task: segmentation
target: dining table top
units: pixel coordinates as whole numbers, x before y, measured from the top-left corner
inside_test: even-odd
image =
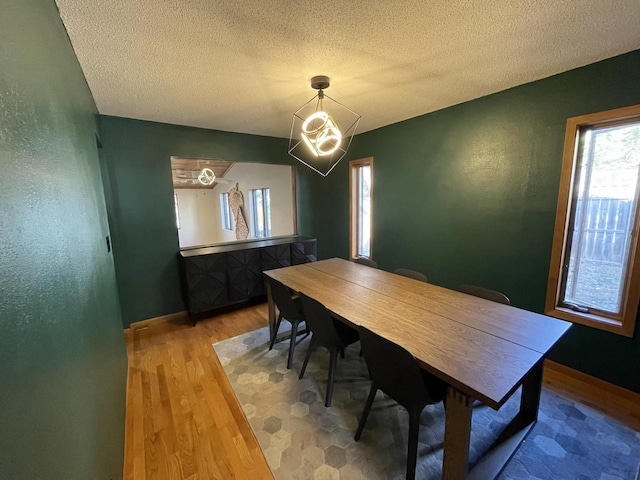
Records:
[[[441,378],[454,387],[497,410],[521,384],[526,374],[543,359],[549,350],[572,325],[568,322],[484,299],[336,258],[263,272],[266,276],[319,301],[337,318],[353,326],[363,326],[408,350],[423,368]]]

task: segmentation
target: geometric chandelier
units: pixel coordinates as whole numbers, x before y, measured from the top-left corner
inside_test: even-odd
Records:
[[[212,184],[216,181],[216,176],[214,172],[209,168],[203,168],[198,177],[199,182],[203,185],[207,186]]]
[[[328,76],[316,76],[311,79],[311,87],[318,90],[318,94],[293,114],[288,153],[310,168],[326,177],[344,156],[350,145],[361,117],[356,113],[324,93],[324,89],[328,88],[330,84]]]

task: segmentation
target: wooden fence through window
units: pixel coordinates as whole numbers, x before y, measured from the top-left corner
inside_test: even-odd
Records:
[[[604,262],[621,265],[630,240],[631,217],[633,201],[624,199],[591,197],[587,203],[587,209],[584,219],[584,224],[581,254],[582,259],[600,262]],[[577,201],[576,218],[582,218],[583,199]],[[574,243],[577,239],[575,236],[579,231],[574,231]]]

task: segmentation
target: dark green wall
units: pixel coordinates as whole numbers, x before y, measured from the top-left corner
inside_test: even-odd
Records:
[[[112,258],[105,248],[105,237],[108,233],[95,138],[97,111],[53,0],[3,0],[0,17],[0,303],[0,477],[10,479],[113,479],[122,477],[126,370],[126,356]]]
[[[170,160],[171,155],[192,158],[213,158],[235,162],[254,162],[293,164],[287,152],[287,141],[282,139],[232,133],[105,116],[100,116],[111,190],[111,226],[121,306],[125,328],[133,322],[186,310],[181,294],[178,260],[179,242],[176,228]]]
[[[565,124],[568,117],[640,103],[640,50],[631,53],[356,136],[349,154],[350,159],[374,156],[374,208],[373,257],[386,271],[405,266],[424,271],[433,283],[453,288],[462,283],[478,284],[505,292],[516,306],[541,313],[544,305],[561,165]],[[576,324],[551,354],[552,359],[640,393],[640,326],[632,339],[581,326]],[[321,257],[348,256],[348,162],[345,158],[327,179],[306,175],[306,197],[323,200],[307,203],[300,214],[307,219],[306,233],[317,237]]]

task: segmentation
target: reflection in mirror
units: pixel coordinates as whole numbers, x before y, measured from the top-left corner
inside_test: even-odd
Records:
[[[171,157],[176,219],[180,248],[206,246],[237,241],[283,236],[296,234],[294,171],[293,166],[240,162],[231,162],[209,159],[190,159]]]

